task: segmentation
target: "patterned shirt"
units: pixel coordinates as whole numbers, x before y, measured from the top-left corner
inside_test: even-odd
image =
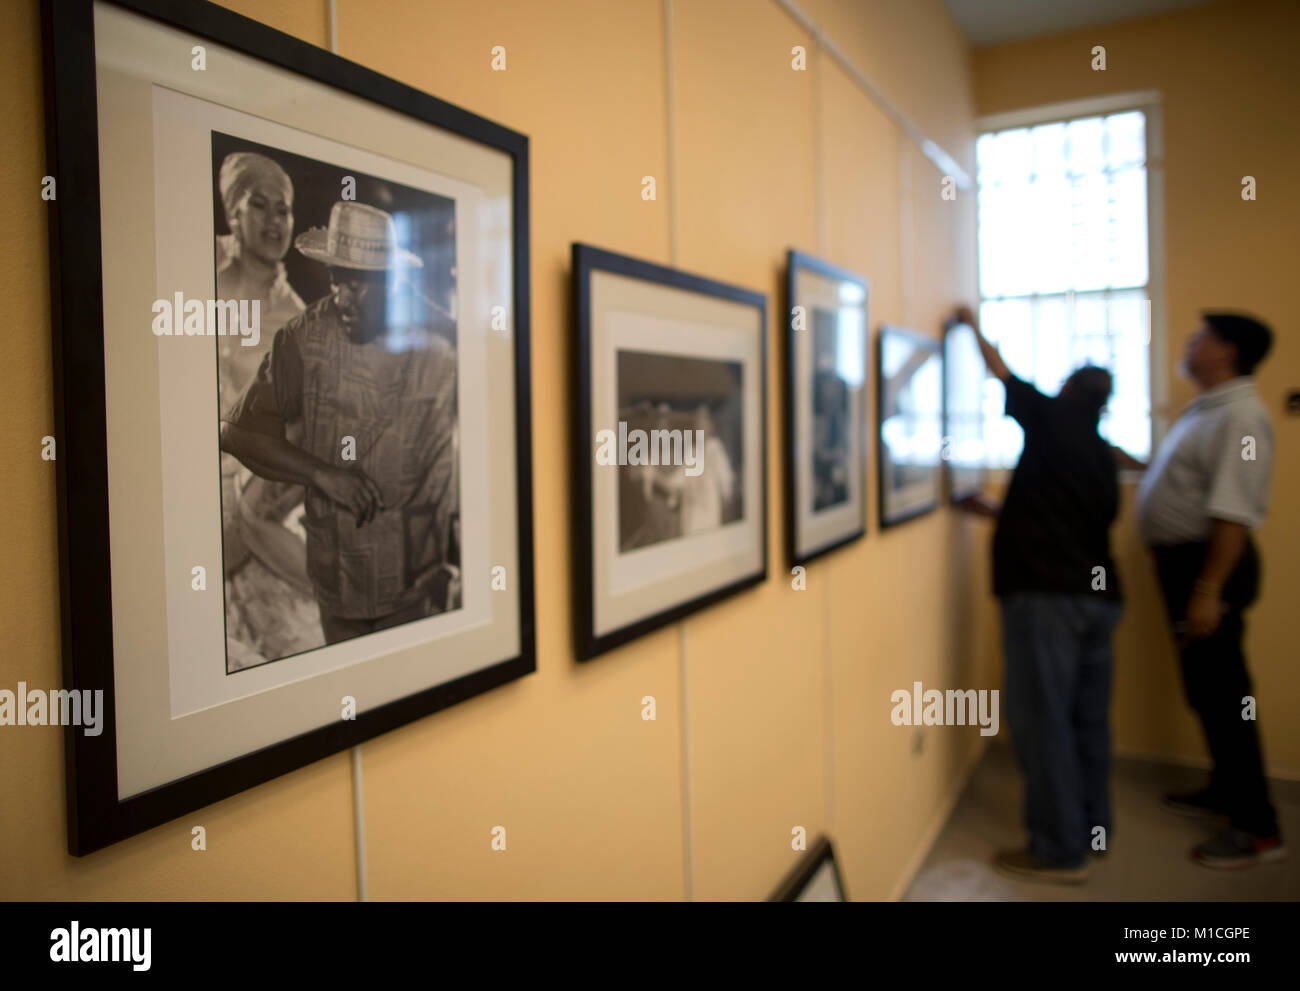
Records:
[[[350,341],[330,294],[279,329],[255,377],[226,419],[240,427],[282,439],[287,424],[301,423],[300,448],[328,465],[361,468],[379,487],[385,508],[359,529],[353,514],[310,487],[306,495],[307,567],[321,608],[340,618],[374,619],[418,605],[429,593],[429,585],[447,560],[458,503],[456,432],[457,366],[454,348],[439,336],[423,335],[403,351],[389,351],[382,336],[362,345]],[[356,460],[344,460],[350,448]]]

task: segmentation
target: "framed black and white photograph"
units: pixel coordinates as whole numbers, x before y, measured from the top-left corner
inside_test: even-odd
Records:
[[[47,0],[46,29],[50,159],[60,186],[51,221],[64,605],[65,687],[105,691],[108,729],[98,738],[70,731],[69,849],[82,855],[534,670],[528,323],[528,146],[526,137],[208,3],[180,7],[151,0]]]
[[[829,837],[820,834],[812,846],[792,869],[768,901],[774,902],[848,902],[848,898]]]
[[[576,243],[573,248],[578,390],[576,489],[578,653],[585,660],[766,578],[766,298],[762,294]]]
[[[877,389],[879,408],[878,443],[879,514],[882,528],[900,523],[936,509],[940,501],[943,403],[942,358],[939,342],[915,331],[886,324],[880,330],[878,342]]]
[[[786,424],[787,550],[791,565],[801,565],[866,533],[867,376],[869,355],[868,284],[865,278],[793,249],[788,253],[787,324],[788,339]]]
[[[986,367],[973,330],[969,325],[950,321],[945,327],[943,367],[944,389],[943,407],[944,427],[941,453],[946,471],[948,497],[951,502],[959,502],[979,492],[984,483],[986,456],[984,438],[984,406]]]

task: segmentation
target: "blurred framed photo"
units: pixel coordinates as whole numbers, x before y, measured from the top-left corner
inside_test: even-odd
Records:
[[[848,898],[834,854],[833,845],[827,836],[821,835],[790,872],[769,900],[773,902],[848,902]]]
[[[986,367],[973,330],[969,325],[951,322],[945,327],[943,367],[943,436],[941,453],[945,468],[948,497],[951,502],[959,502],[979,492],[984,483],[986,456],[984,438],[984,386],[987,376]]]
[[[879,406],[878,457],[880,520],[883,529],[935,510],[940,500],[943,402],[942,357],[939,342],[915,331],[886,324],[881,328],[878,342],[877,391]]]
[[[798,565],[859,538],[866,532],[866,489],[868,333],[868,284],[865,278],[793,249],[788,253],[787,290],[788,369],[786,423],[787,549],[791,565]]]
[[[578,427],[576,470],[577,635],[579,657],[588,659],[766,578],[766,298],[762,294],[580,244],[573,245],[573,267],[577,351]]]
[[[104,693],[104,732],[91,736],[69,727],[69,850],[82,855],[534,670],[528,335],[528,145],[526,137],[208,3],[179,6],[159,0],[45,0],[50,172],[58,177],[51,245],[58,425],[65,689]]]

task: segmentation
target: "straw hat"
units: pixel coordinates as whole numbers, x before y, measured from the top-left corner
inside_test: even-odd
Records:
[[[331,209],[328,228],[314,227],[295,238],[295,248],[305,256],[328,266],[369,271],[380,271],[399,266],[420,268],[424,265],[418,256],[398,246],[394,220],[389,213],[374,207],[350,201],[338,201]]]

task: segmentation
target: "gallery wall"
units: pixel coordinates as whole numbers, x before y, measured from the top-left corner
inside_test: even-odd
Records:
[[[994,616],[987,592],[987,525],[944,509],[881,534],[875,522],[874,447],[869,473],[869,536],[810,565],[804,591],[794,591],[784,558],[782,285],[785,249],[809,250],[871,279],[870,324],[903,323],[935,335],[953,302],[974,295],[974,198],[942,199],[941,174],[902,130],[774,0],[675,0],[667,44],[664,0],[486,0],[476,4],[337,0],[339,54],[529,135],[532,160],[532,383],[538,627],[538,672],[361,746],[367,894],[373,899],[754,899],[766,897],[794,862],[791,829],[832,833],[851,897],[886,898],[900,894],[986,742],[975,727],[894,727],[889,694],[900,687],[996,688]],[[769,294],[769,579],[762,585],[582,666],[572,646],[572,404],[569,244],[576,239]],[[80,860],[66,855],[61,730],[0,729],[0,898],[354,898],[358,890],[352,757],[344,752]],[[0,250],[0,279],[10,319],[0,414],[8,484],[0,490],[0,513],[11,531],[0,565],[0,685],[60,682],[54,469],[39,457],[41,437],[53,431],[45,206],[38,193],[44,166],[39,16],[37,0],[21,0],[0,11],[0,88],[11,136],[0,168],[9,240]],[[973,106],[967,48],[941,1],[806,0],[801,6],[902,112],[973,174]],[[329,45],[325,0],[237,0],[228,6],[316,45]],[[192,826],[207,828],[207,851],[191,851]],[[506,826],[507,851],[491,850],[490,829]],[[791,69],[794,45],[810,52],[807,72]],[[491,71],[491,49],[506,47],[507,71]],[[656,176],[657,199],[642,200],[643,177]],[[657,719],[641,719],[645,695],[656,697]]]
[[[1191,383],[1177,374],[1176,365],[1202,310],[1240,308],[1257,313],[1275,329],[1274,350],[1257,372],[1259,390],[1273,422],[1276,451],[1270,516],[1257,535],[1263,560],[1263,598],[1247,616],[1246,650],[1252,669],[1269,773],[1300,778],[1300,671],[1296,664],[1295,610],[1300,579],[1300,456],[1300,418],[1285,414],[1285,395],[1300,385],[1300,341],[1297,337],[1294,275],[1300,207],[1292,173],[1300,152],[1300,88],[1294,72],[1295,41],[1300,35],[1300,5],[1290,0],[1233,0],[1100,29],[1093,28],[1043,40],[978,50],[973,61],[977,111],[984,115],[1036,105],[1136,90],[1158,90],[1162,98],[1164,133],[1166,295],[1169,393],[1164,411],[1171,421],[1195,394]],[[1138,543],[1135,524],[1135,484],[1124,487],[1122,516],[1114,535],[1117,563],[1129,591],[1126,615],[1118,631],[1114,723],[1116,745],[1123,751],[1200,762],[1206,759],[1197,724],[1183,703],[1173,646],[1166,631],[1150,560]],[[1092,48],[1106,48],[1106,70],[1092,70]],[[1242,200],[1242,179],[1255,177],[1257,199]]]

